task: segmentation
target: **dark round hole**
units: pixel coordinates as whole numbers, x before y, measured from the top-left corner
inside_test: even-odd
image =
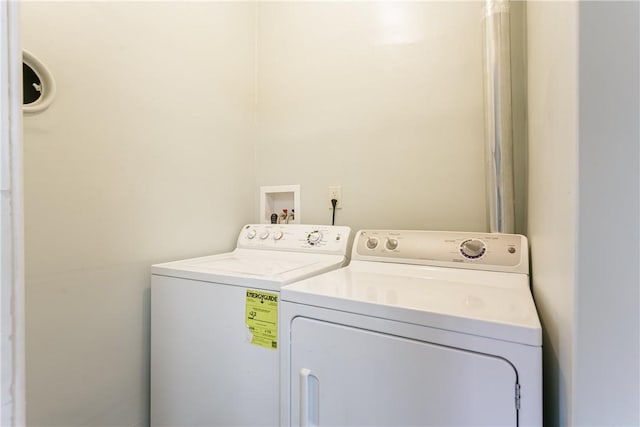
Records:
[[[30,66],[23,62],[23,104],[27,105],[36,102],[42,95],[42,84],[40,78]]]

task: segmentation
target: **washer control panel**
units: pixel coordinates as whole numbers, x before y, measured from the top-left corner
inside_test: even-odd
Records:
[[[351,231],[349,227],[339,226],[292,224],[281,225],[273,224],[248,224],[243,227],[238,238],[238,248],[245,248],[271,250],[279,250],[337,254],[346,254],[349,236]]]
[[[356,235],[352,252],[352,260],[363,260],[439,266],[500,271],[514,271],[528,274],[528,243],[525,236],[512,234],[403,230],[361,230]]]

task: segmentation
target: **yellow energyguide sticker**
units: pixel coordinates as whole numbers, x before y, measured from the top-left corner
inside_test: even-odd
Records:
[[[260,346],[271,349],[277,349],[278,305],[278,294],[256,290],[247,289],[246,294],[246,299],[245,318],[246,324],[252,336],[251,344]]]

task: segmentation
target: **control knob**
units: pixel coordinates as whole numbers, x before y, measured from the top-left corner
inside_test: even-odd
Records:
[[[274,240],[280,240],[283,236],[283,232],[279,230],[275,231],[273,236]]]
[[[322,235],[321,231],[317,230],[310,232],[307,237],[307,242],[311,245],[316,245],[320,243],[322,239]]]
[[[389,250],[395,250],[398,246],[398,239],[388,238],[386,244],[386,248]]]
[[[252,239],[255,238],[256,234],[256,230],[255,229],[251,229],[247,232],[246,236],[248,239]]]
[[[460,251],[463,256],[470,259],[475,259],[479,258],[485,254],[486,250],[486,246],[484,242],[480,240],[476,239],[468,239],[460,244]]]
[[[367,248],[372,250],[376,248],[378,245],[378,239],[373,237],[369,237],[366,242],[366,244]]]
[[[262,240],[264,240],[268,238],[269,234],[270,234],[268,230],[264,230],[264,231],[260,233],[259,238]]]

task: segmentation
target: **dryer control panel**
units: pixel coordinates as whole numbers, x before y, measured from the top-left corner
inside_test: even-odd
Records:
[[[510,234],[459,232],[404,230],[361,230],[356,235],[352,252],[352,260],[362,260],[471,269],[515,272],[528,274],[529,266],[527,237],[520,235]]]
[[[238,238],[238,248],[294,251],[345,255],[347,251],[347,245],[350,233],[350,227],[340,226],[293,224],[248,224],[243,227]]]

